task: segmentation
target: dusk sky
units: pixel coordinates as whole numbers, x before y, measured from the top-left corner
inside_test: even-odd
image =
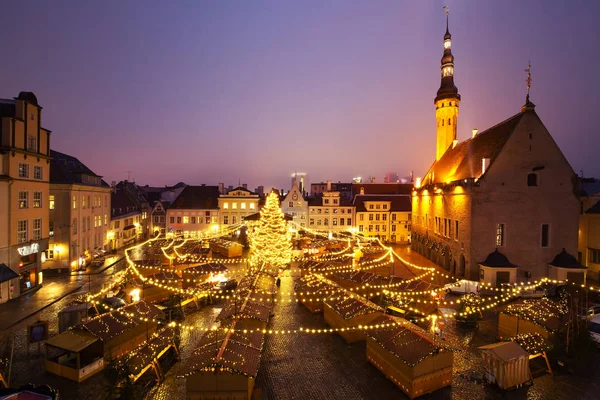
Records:
[[[450,25],[455,63],[455,82],[462,97],[458,127],[459,141],[469,137],[473,128],[483,130],[519,112],[525,100],[525,67],[532,60],[532,98],[537,112],[577,174],[600,177],[600,136],[597,129],[600,52],[600,1],[441,1],[259,0],[219,1],[75,1],[1,0],[2,46],[0,98],[13,98],[21,91],[34,91],[43,109],[43,126],[52,131],[51,148],[77,157],[108,182],[132,177],[138,184],[165,185],[179,182],[236,185],[239,179],[253,189],[258,185],[290,188],[289,175],[295,170],[309,173],[309,181],[350,181],[353,176],[374,176],[381,182],[386,171],[423,176],[435,158],[435,112],[433,101],[440,83],[440,66],[445,28],[444,3],[450,7]]]

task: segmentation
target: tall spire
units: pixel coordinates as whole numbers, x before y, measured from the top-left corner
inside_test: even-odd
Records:
[[[454,83],[454,58],[451,51],[451,35],[449,31],[449,16],[448,7],[444,6],[446,17],[446,30],[443,41],[444,45],[444,52],[441,61],[441,83],[434,101],[436,109],[437,134],[436,143],[436,161],[440,159],[453,144],[457,138],[457,125],[458,121],[459,105],[461,98]]]
[[[455,98],[460,99],[460,95],[458,94],[458,90],[453,81],[454,71],[454,58],[451,49],[451,35],[449,31],[449,10],[447,6],[444,6],[446,17],[446,32],[444,36],[444,52],[441,61],[441,84],[436,96],[435,101],[436,102],[441,99],[448,98]]]

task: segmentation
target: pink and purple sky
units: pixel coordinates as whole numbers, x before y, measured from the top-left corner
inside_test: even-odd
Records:
[[[459,141],[468,138],[473,127],[481,131],[519,112],[525,98],[525,68],[531,59],[533,84],[530,95],[536,110],[577,173],[600,177],[600,139],[596,122],[599,76],[600,2],[579,0],[547,1],[367,1],[330,0],[326,1],[154,1],[3,0],[0,4],[2,51],[0,97],[11,98],[23,90],[34,92],[43,108],[43,125],[52,131],[51,148],[77,157],[109,182],[131,177],[141,184],[164,185],[178,182],[237,185],[238,179],[249,184],[288,188],[290,172],[307,171],[310,181],[349,181],[352,177],[374,175],[381,182],[386,171],[422,176],[435,158],[435,116],[433,100],[439,85],[445,17],[442,6],[448,3],[455,61],[455,82],[462,97],[458,129]]]

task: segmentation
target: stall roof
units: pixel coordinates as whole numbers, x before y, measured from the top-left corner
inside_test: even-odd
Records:
[[[382,324],[393,324],[376,330],[366,332],[367,335],[373,339],[392,354],[403,361],[410,366],[414,366],[418,364],[426,357],[440,347],[434,345],[430,339],[420,332],[420,328],[413,329],[410,323],[397,324],[398,319],[393,319],[387,316],[383,315],[371,322],[373,325]]]
[[[508,363],[515,359],[518,359],[523,357],[527,357],[530,355],[520,346],[514,342],[500,342],[492,344],[479,347],[479,350],[488,351],[494,354],[497,358],[506,363]]]
[[[256,377],[258,370],[262,347],[264,342],[264,334],[260,332],[254,332],[247,334],[242,334],[235,331],[230,331],[221,337],[222,332],[216,331],[210,331],[201,339],[199,345],[189,358],[183,367],[182,374],[177,377],[184,377],[190,374],[207,368],[222,367],[247,376]],[[235,329],[235,325],[230,326]]]
[[[93,343],[100,339],[91,333],[80,330],[68,330],[47,340],[46,345],[76,353],[81,351]]]
[[[359,297],[355,298],[349,297],[342,297],[340,298],[330,298],[325,301],[338,315],[347,320],[362,315],[384,310],[380,308],[380,307],[370,302]]]
[[[149,304],[142,300],[136,303],[129,305],[118,310],[112,310],[111,312],[103,314],[84,323],[80,327],[88,331],[103,341],[109,340],[142,323],[144,318],[152,319],[161,314],[161,310],[153,305]]]

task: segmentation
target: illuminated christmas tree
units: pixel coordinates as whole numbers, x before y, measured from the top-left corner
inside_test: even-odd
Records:
[[[267,268],[272,269],[284,268],[288,266],[292,255],[292,247],[291,234],[287,228],[283,213],[280,208],[279,203],[279,195],[272,190],[267,197],[265,206],[260,210],[260,218],[251,231],[248,237],[250,244],[250,262],[253,267],[258,267],[264,264]]]

